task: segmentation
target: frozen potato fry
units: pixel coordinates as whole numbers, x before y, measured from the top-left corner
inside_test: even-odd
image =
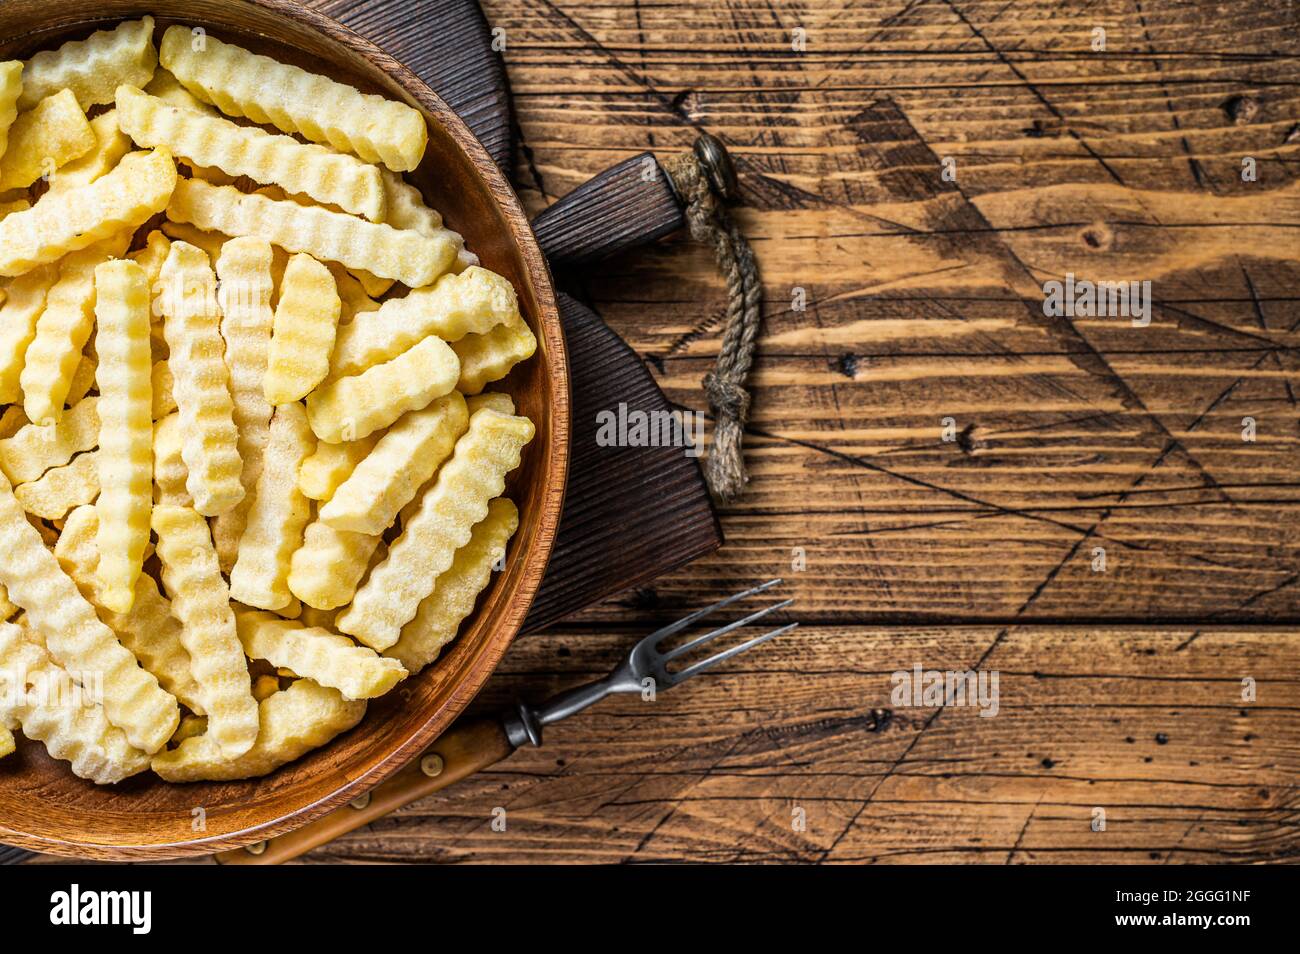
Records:
[[[269,440],[272,410],[263,393],[263,382],[267,371],[268,351],[273,319],[271,304],[273,292],[273,251],[269,243],[250,237],[230,240],[222,247],[217,263],[217,273],[221,284],[223,311],[221,331],[226,344],[226,363],[229,369],[234,422],[238,431],[237,447],[242,464],[240,479],[245,492],[243,500],[233,509],[217,517],[213,525],[213,534],[222,570],[228,573],[234,565],[263,463],[263,457]]]
[[[369,455],[359,463],[347,479],[320,509],[319,519],[337,529],[379,536],[395,521],[399,512],[451,454],[458,440],[468,427],[469,416],[464,398],[457,392],[452,392],[421,410],[408,413],[387,431]]]
[[[97,674],[103,682],[105,712],[112,723],[123,730],[132,745],[149,753],[156,752],[171,736],[180,718],[175,699],[160,688],[155,677],[139,667],[137,660],[98,617],[24,515],[7,480],[0,478],[0,581],[7,589],[11,600],[25,611],[27,619],[57,663],[72,671]]]
[[[118,127],[117,110],[110,110],[95,117],[89,123],[95,138],[95,145],[88,153],[62,167],[49,179],[51,192],[55,193],[88,185],[110,172],[131,149],[132,142]]]
[[[137,262],[144,270],[151,289],[160,279],[163,266],[170,251],[171,240],[161,231],[156,230],[149,233],[144,247],[129,254],[130,259]]]
[[[68,407],[73,406],[86,396],[95,384],[98,371],[98,360],[91,354],[85,353],[80,360],[72,377],[66,401]]]
[[[232,758],[224,755],[210,733],[184,741],[177,749],[161,753],[152,760],[152,769],[167,782],[226,781],[263,776],[321,746],[360,722],[366,711],[366,702],[345,700],[339,692],[303,678],[261,702],[258,708],[260,729],[255,744],[242,755]]]
[[[7,149],[10,130],[18,115],[17,103],[23,89],[22,74],[24,66],[21,61],[0,62],[0,160]]]
[[[194,96],[167,70],[159,68],[147,85],[143,87],[143,91],[173,106],[191,109],[210,116],[217,116],[221,113],[214,107],[201,101]]]
[[[242,465],[237,446],[238,433],[233,418],[233,407],[216,295],[216,280],[205,252],[187,243],[174,241],[161,275],[164,330],[170,353],[169,364],[174,377],[173,390],[184,435],[182,454],[187,470],[187,489],[194,501],[194,507],[203,516],[214,516],[232,509],[245,497],[240,478]]]
[[[452,458],[441,467],[433,484],[422,497],[420,505],[390,549],[387,559],[374,568],[364,586],[358,590],[351,605],[337,620],[338,629],[379,652],[397,643],[402,627],[413,619],[421,601],[434,591],[436,578],[450,567],[456,550],[468,544],[473,526],[486,517],[490,501],[502,493],[505,475],[519,465],[522,449],[534,436],[534,426],[527,418],[503,415],[489,408],[474,413],[466,433],[458,440]]]
[[[382,537],[337,530],[318,520],[307,525],[302,546],[292,554],[288,584],[291,593],[302,601],[305,606],[321,610],[332,610],[347,604],[353,597],[381,541]]]
[[[153,467],[155,484],[158,490],[157,502],[182,506],[192,506],[192,498],[186,487],[188,473],[181,453],[184,440],[184,432],[179,413],[173,413],[155,422],[153,443],[154,463]]]
[[[94,502],[101,492],[99,471],[101,451],[91,451],[77,456],[69,464],[52,468],[37,480],[15,486],[13,494],[27,513],[45,519],[62,519],[72,508]]]
[[[100,558],[96,543],[100,522],[93,506],[80,506],[69,513],[54,548],[55,557],[86,599],[97,608],[100,617],[118,637],[119,642],[136,656],[142,666],[156,677],[161,687],[194,712],[202,714],[204,710],[192,672],[189,654],[181,642],[181,622],[171,614],[171,603],[161,593],[155,580],[147,573],[141,573],[134,584],[134,597],[130,611],[124,614],[105,608],[102,599],[103,588],[96,571]]]
[[[452,349],[441,339],[432,336],[390,360],[370,368],[358,375],[334,379],[307,396],[307,411],[314,433],[323,441],[330,443],[358,440],[393,423],[406,412],[423,408],[435,399],[453,391],[459,375],[459,363]]]
[[[182,625],[181,642],[190,655],[191,667],[209,723],[207,736],[225,758],[235,758],[249,751],[258,735],[257,705],[251,694],[251,681],[238,639],[227,586],[221,575],[207,524],[193,508],[159,505],[153,509],[152,519],[164,584],[172,601],[172,612]]]
[[[160,48],[160,61],[194,96],[218,106],[227,115],[247,118],[356,155],[367,162],[381,162],[398,173],[417,168],[427,145],[428,131],[422,114],[411,107],[376,95],[362,94],[354,88],[207,36],[201,50],[196,50],[191,31],[179,25],[167,29]]]
[[[13,436],[20,430],[29,423],[20,405],[14,405],[7,408],[0,418],[0,439],[6,439]]]
[[[177,182],[176,168],[171,156],[162,149],[151,153],[137,152],[126,155],[113,171],[85,186],[46,195],[28,211],[12,213],[0,220],[0,276],[17,276],[105,239],[130,232],[167,207]]]
[[[401,174],[380,166],[380,173],[386,196],[384,221],[396,228],[413,230],[432,237],[444,226],[442,216],[426,204],[419,190],[405,181]]]
[[[270,342],[263,388],[266,401],[273,405],[282,405],[301,399],[311,392],[328,374],[341,308],[341,302],[335,281],[327,268],[308,255],[300,254],[292,256],[284,275],[279,301],[274,313],[274,332]]]
[[[152,393],[151,412],[152,419],[157,422],[177,410],[174,394],[174,380],[167,360],[164,359],[153,363],[150,376]]]
[[[306,195],[320,203],[334,205],[347,212],[382,222],[386,198],[378,168],[352,157],[318,145],[301,143],[289,136],[271,134],[255,127],[240,126],[228,120],[168,104],[133,87],[123,86],[116,93],[121,126],[140,147],[166,147],[179,158],[202,167],[215,167],[232,176],[246,176],[256,182],[279,185],[290,193]]]
[[[170,219],[233,236],[258,236],[293,253],[306,253],[321,261],[337,261],[351,270],[363,269],[379,277],[400,281],[412,287],[423,287],[448,270],[456,258],[456,243],[446,236],[429,237],[314,206],[304,206],[290,200],[276,201],[257,194],[247,195],[230,186],[215,186],[198,179],[178,181],[166,210]],[[4,233],[5,220],[0,220],[0,239]]]
[[[488,384],[505,377],[515,365],[531,357],[535,353],[537,342],[532,332],[520,316],[517,315],[484,334],[469,334],[450,345],[460,361],[461,369],[457,389],[468,396],[478,394]]]
[[[55,171],[90,152],[97,146],[95,133],[72,92],[64,90],[38,103],[34,109],[19,116],[9,130],[8,148],[0,162],[0,191],[27,188],[43,177],[55,178]]]
[[[71,89],[82,109],[112,103],[117,86],[124,84],[143,86],[149,83],[157,67],[157,54],[152,41],[154,20],[146,15],[142,20],[123,22],[112,31],[98,31],[86,40],[65,43],[56,50],[39,52],[27,62],[23,75],[23,90],[18,104],[19,110],[29,110],[43,99],[64,89]]]
[[[78,684],[71,673],[55,662],[43,646],[28,638],[21,626],[0,622],[0,728],[16,721],[26,737],[43,743],[52,758],[69,762],[74,775],[102,784],[113,784],[149,768],[150,755],[132,746],[125,733],[109,721],[104,708],[94,697],[94,691]]]
[[[433,286],[412,291],[405,298],[395,298],[383,303],[377,311],[357,314],[349,324],[341,326],[330,362],[330,372],[333,377],[356,375],[377,364],[390,360],[431,334],[451,343],[470,334],[483,334],[498,326],[519,318],[517,299],[512,286],[503,277],[483,268],[473,267],[458,275],[445,275]]]
[[[35,336],[38,319],[44,310],[48,294],[59,277],[59,265],[51,264],[36,269],[16,278],[8,280],[5,286],[7,296],[0,308],[0,402],[11,404],[21,399],[20,377],[28,348]]]
[[[315,443],[302,406],[296,402],[277,406],[270,428],[270,441],[266,451],[266,463],[259,477],[246,527],[238,546],[238,556],[230,575],[231,598],[253,607],[276,610],[287,607],[293,599],[288,586],[291,558],[302,544],[304,530],[311,516],[311,506],[296,484],[298,468]]]
[[[288,668],[298,675],[339,691],[347,699],[368,699],[383,695],[407,675],[399,660],[382,657],[370,650],[356,645],[350,639],[327,630],[307,627],[262,611],[243,610],[236,613],[238,633],[246,655],[253,659],[262,659],[275,666]]]
[[[480,593],[487,585],[493,568],[505,555],[507,542],[518,527],[518,510],[509,499],[500,496],[489,504],[487,516],[473,527],[469,542],[455,552],[451,566],[435,579],[433,593],[422,600],[414,618],[402,628],[399,640],[385,651],[385,655],[398,659],[411,674],[417,673],[433,662],[447,643],[454,639],[463,620],[471,614]]]
[[[514,402],[510,395],[502,392],[485,392],[466,398],[468,412],[472,414],[482,408],[487,407],[506,415],[514,415],[516,411]]]
[[[214,267],[219,260],[222,248],[230,239],[221,233],[203,230],[187,224],[174,222],[169,220],[163,222],[161,228],[164,235],[172,241],[182,241],[201,249],[206,253]]]
[[[99,402],[98,409],[101,425],[98,458],[99,496],[96,506],[99,527],[97,541],[99,555],[98,576],[103,585],[101,603],[115,613],[129,613],[149,538],[152,500],[152,370],[149,338],[150,322],[150,294],[144,269],[135,262],[120,260],[99,265],[95,273]]]
[[[37,322],[34,337],[26,352],[24,366],[20,374],[25,413],[32,422],[39,424],[53,424],[62,417],[73,379],[94,325],[96,292],[95,277],[98,266],[125,252],[129,237],[124,235],[113,238],[68,255],[61,263],[59,279],[47,294],[45,306]]]
[[[50,468],[67,464],[76,453],[97,447],[99,435],[98,397],[90,396],[81,401],[67,412],[57,424],[47,425],[29,424],[21,428],[14,436],[0,441],[0,469],[10,481],[21,483],[36,480]]]
[[[319,501],[328,501],[337,489],[350,475],[358,463],[370,453],[382,435],[377,433],[360,440],[335,444],[319,442],[314,452],[303,461],[298,474],[299,487],[306,497]]]

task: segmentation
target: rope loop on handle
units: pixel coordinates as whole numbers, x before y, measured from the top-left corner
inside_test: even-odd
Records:
[[[718,192],[717,169],[706,166],[702,155],[709,148],[722,149],[721,144],[702,139],[705,148],[668,159],[662,165],[685,204],[690,233],[695,240],[713,247],[720,272],[726,281],[728,296],[727,319],[722,344],[714,369],[704,376],[703,384],[715,422],[713,444],[705,464],[705,477],[712,494],[725,504],[737,500],[748,481],[743,458],[743,432],[752,399],[745,388],[762,322],[762,290],[757,263],[749,243],[730,216]]]

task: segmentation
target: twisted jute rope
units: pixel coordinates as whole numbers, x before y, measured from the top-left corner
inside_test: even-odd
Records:
[[[748,481],[742,453],[743,434],[750,407],[750,396],[745,387],[761,325],[761,286],[758,268],[752,249],[709,184],[707,172],[693,152],[669,158],[662,164],[687,207],[686,215],[692,237],[703,244],[712,245],[720,271],[726,280],[728,295],[727,321],[722,344],[715,366],[702,381],[715,421],[713,443],[705,465],[705,478],[712,493],[725,504],[738,498]]]

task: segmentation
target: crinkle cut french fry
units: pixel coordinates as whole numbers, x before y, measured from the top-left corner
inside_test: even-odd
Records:
[[[508,279],[486,269],[473,267],[458,275],[445,275],[433,286],[413,291],[403,298],[389,299],[376,311],[357,314],[350,323],[340,328],[330,362],[330,372],[333,377],[359,374],[370,367],[391,359],[431,334],[451,343],[469,334],[483,334],[502,324],[520,318],[516,295]]]
[[[142,147],[165,146],[185,161],[205,167],[216,167],[233,176],[243,175],[259,183],[279,185],[290,193],[303,194],[323,204],[334,205],[350,213],[382,222],[386,198],[378,169],[351,156],[318,145],[301,143],[290,136],[270,134],[256,127],[240,126],[226,119],[170,105],[135,88],[123,86],[116,93],[122,128]]]
[[[443,227],[442,215],[426,204],[420,191],[405,181],[401,174],[381,166],[379,169],[386,195],[386,208],[384,221],[396,228],[413,230],[430,237]]]
[[[101,619],[114,631],[122,645],[135,655],[145,669],[157,678],[161,687],[194,712],[202,714],[204,710],[192,672],[189,653],[181,643],[181,623],[171,614],[171,603],[161,593],[152,575],[140,574],[135,583],[135,594],[131,611],[122,615],[103,607],[101,598],[102,588],[96,570],[99,560],[95,539],[98,533],[99,521],[94,506],[80,506],[69,513],[54,548],[54,553],[60,565],[78,587],[83,596],[98,608]]]
[[[37,480],[18,485],[14,489],[15,496],[26,513],[45,519],[61,519],[73,508],[94,502],[101,490],[99,467],[100,450],[77,455],[69,464],[51,469]]]
[[[290,591],[307,606],[320,610],[337,609],[350,601],[369,566],[370,560],[382,541],[382,537],[337,530],[319,521],[313,521],[305,529],[303,544],[291,557],[288,584]]]
[[[66,43],[56,50],[38,52],[27,62],[23,75],[23,89],[18,105],[20,110],[30,110],[41,100],[64,89],[72,89],[82,109],[112,103],[117,86],[124,84],[143,86],[149,83],[157,67],[157,53],[152,42],[154,20],[147,16],[140,20],[123,22],[112,31],[100,31],[85,40]]]
[[[170,251],[171,240],[161,231],[156,230],[149,233],[144,247],[131,253],[128,257],[139,264],[145,271],[147,279],[151,289],[157,284],[160,279],[162,268]]]
[[[0,276],[16,276],[110,237],[132,231],[167,206],[177,183],[176,167],[171,155],[163,149],[149,153],[139,152],[126,155],[114,170],[86,186],[46,195],[28,211],[13,213],[0,220]]]
[[[210,116],[217,116],[221,113],[214,107],[201,101],[191,94],[169,71],[159,68],[143,91],[173,106],[195,110]]]
[[[20,405],[12,405],[6,409],[0,417],[0,439],[6,439],[13,436],[20,430],[29,423]]]
[[[473,527],[469,542],[455,552],[451,566],[434,580],[434,592],[421,602],[414,618],[403,627],[398,642],[385,651],[385,655],[399,660],[410,673],[418,673],[435,660],[443,647],[455,637],[463,620],[472,613],[480,593],[487,585],[493,569],[504,556],[508,542],[518,526],[518,511],[512,501],[501,496],[490,503],[487,516]]]
[[[172,612],[182,624],[181,641],[191,657],[191,667],[209,723],[207,738],[211,739],[225,758],[235,758],[251,749],[258,735],[257,705],[251,694],[251,682],[237,635],[226,582],[222,578],[206,521],[192,508],[158,505],[152,512],[153,528],[158,537],[157,552],[162,568],[163,581],[172,600]]]
[[[124,731],[132,745],[152,754],[169,739],[180,719],[175,699],[160,688],[155,677],[140,668],[136,659],[98,617],[47,548],[39,532],[28,522],[6,479],[0,478],[0,582],[5,585],[13,602],[24,609],[28,619],[56,661],[70,671],[97,673],[103,684],[105,709],[108,719]]]
[[[169,364],[174,377],[173,392],[179,411],[184,437],[182,453],[187,469],[187,488],[199,513],[211,517],[234,508],[244,497],[232,402],[213,273],[207,255],[193,245],[174,241],[161,275],[164,330],[170,353]]]
[[[95,145],[88,153],[62,167],[50,179],[50,192],[58,192],[87,185],[95,181],[112,170],[131,149],[131,140],[119,129],[116,110],[110,110],[92,119],[89,123],[95,138]]]
[[[266,612],[245,610],[236,612],[238,632],[246,655],[253,659],[265,660],[273,666],[289,668],[298,675],[339,691],[348,699],[370,699],[384,694],[406,676],[406,671],[396,659],[388,659],[357,645],[347,638],[323,629],[309,628]]]
[[[219,259],[222,248],[229,241],[229,237],[218,232],[206,231],[185,223],[179,223],[168,220],[163,222],[161,228],[164,235],[173,241],[183,241],[200,249],[206,253],[214,267]]]
[[[49,291],[58,280],[59,270],[57,265],[51,264],[36,269],[6,283],[7,298],[0,308],[0,403],[14,403],[21,399],[20,375],[24,364],[26,352],[35,336],[37,322],[44,309]]]
[[[102,784],[113,784],[149,768],[150,755],[132,746],[125,733],[108,720],[104,707],[94,697],[94,687],[81,686],[71,673],[55,662],[43,647],[31,639],[18,624],[0,622],[0,727],[17,722],[27,738],[43,742],[52,758],[69,762],[74,775]]]
[[[228,781],[263,776],[321,746],[360,722],[366,711],[366,702],[345,700],[337,690],[320,686],[308,679],[301,679],[263,701],[259,707],[260,730],[255,745],[240,757],[232,759],[223,757],[210,732],[183,742],[178,748],[159,754],[152,762],[152,769],[166,781],[175,783],[201,781]]]
[[[502,392],[486,392],[471,396],[466,399],[468,412],[472,414],[482,408],[487,407],[507,415],[514,415],[516,411],[514,402],[510,395]]]
[[[16,741],[10,729],[4,725],[0,725],[0,759],[12,754],[16,749]]]
[[[269,440],[272,409],[263,392],[273,318],[271,303],[274,288],[272,275],[273,251],[269,243],[253,238],[237,238],[224,244],[216,263],[222,291],[223,316],[221,330],[226,346],[226,363],[229,370],[234,422],[238,431],[237,447],[242,464],[240,480],[245,492],[244,498],[235,508],[217,517],[213,524],[213,534],[222,570],[228,573],[234,565],[263,463],[263,457]]]
[[[328,443],[358,440],[394,422],[404,413],[425,407],[433,400],[452,391],[459,376],[459,364],[452,349],[441,339],[431,336],[391,360],[370,368],[358,375],[331,380],[307,396],[307,411],[312,427],[318,438]]]
[[[461,368],[457,389],[467,395],[478,394],[487,384],[505,377],[515,365],[529,358],[536,352],[537,340],[521,316],[517,315],[484,334],[465,336],[451,345],[459,360]]]
[[[260,124],[272,124],[283,131],[354,154],[368,162],[381,162],[399,173],[417,168],[427,145],[428,130],[422,114],[408,105],[370,94],[363,94],[351,87],[206,36],[201,49],[195,49],[191,31],[179,25],[167,29],[160,48],[160,61],[196,96],[219,107],[226,115],[247,117]]]
[[[98,364],[96,357],[89,353],[84,353],[78,363],[71,380],[66,401],[68,407],[75,405],[95,386]]]
[[[174,394],[174,380],[167,360],[163,359],[154,363],[151,369],[151,376],[152,398],[151,413],[154,421],[160,420],[177,410]]]
[[[94,448],[98,442],[100,423],[98,413],[98,397],[90,396],[79,402],[67,412],[57,424],[49,425],[27,424],[11,437],[0,441],[0,469],[9,480],[21,483],[36,480],[50,468],[66,464],[79,452]]]
[[[473,414],[467,432],[458,440],[452,458],[442,466],[432,486],[426,491],[417,510],[390,549],[388,558],[372,570],[364,586],[357,592],[349,609],[336,620],[339,630],[380,652],[397,642],[402,628],[414,617],[419,605],[434,589],[436,577],[450,567],[456,550],[468,543],[473,526],[486,516],[489,502],[503,492],[505,475],[519,465],[522,448],[533,438],[535,428],[526,417],[502,415],[488,408]]]
[[[179,413],[173,413],[155,422],[153,443],[154,463],[153,467],[155,484],[158,490],[157,502],[182,506],[192,506],[192,498],[186,487],[188,473],[181,454],[184,434]]]
[[[94,131],[71,91],[65,90],[43,100],[32,110],[19,116],[10,129],[8,147],[0,164],[0,192],[27,188],[44,176],[53,177],[56,170],[90,152],[97,145]]]
[[[291,558],[302,544],[304,530],[311,516],[311,506],[297,486],[297,473],[302,461],[315,445],[303,408],[298,402],[277,406],[270,428],[271,436],[266,452],[266,463],[259,477],[246,527],[238,545],[238,557],[230,573],[231,598],[251,606],[274,610],[286,608],[294,600],[287,585]]]
[[[427,237],[413,231],[403,231],[323,208],[300,205],[290,200],[276,201],[257,194],[247,195],[230,186],[215,186],[200,180],[179,180],[167,208],[168,218],[232,236],[257,235],[290,252],[305,253],[321,261],[337,261],[351,270],[362,270],[415,287],[427,285],[449,269],[456,256],[456,243],[446,236]],[[9,219],[0,220],[0,237],[5,224]],[[14,213],[17,217],[32,213]]]
[[[360,461],[372,451],[382,434],[376,433],[360,440],[335,444],[319,442],[314,452],[303,461],[298,474],[298,484],[305,497],[319,501],[328,501],[339,486],[345,482]]]
[[[451,392],[421,410],[408,413],[386,432],[369,455],[359,463],[348,478],[320,509],[319,519],[335,528],[374,535],[382,534],[451,452],[468,426],[469,416],[465,400],[458,392]]]
[[[7,590],[0,584],[0,621],[11,619],[18,611],[18,607],[9,599]]]
[[[49,290],[44,308],[38,320],[35,335],[27,350],[20,378],[25,412],[31,421],[38,424],[56,423],[62,416],[73,380],[94,324],[95,288],[95,270],[98,265],[125,251],[130,235],[121,235],[68,255],[61,264],[59,281]]]
[[[274,333],[269,345],[266,374],[263,384],[265,399],[276,406],[299,400],[312,391],[328,374],[341,308],[341,301],[334,278],[326,267],[308,255],[299,254],[292,257],[285,272],[274,318]]]
[[[18,115],[17,103],[22,91],[22,74],[24,66],[21,61],[7,61],[0,64],[0,160],[7,149],[9,132]]]
[[[152,366],[149,340],[151,299],[145,271],[135,262],[120,260],[100,265],[95,272],[98,370],[96,378],[100,394],[98,410],[101,426],[98,462],[100,493],[96,505],[99,526],[97,544],[99,554],[98,575],[103,585],[102,605],[116,613],[129,613],[149,538],[152,497]]]

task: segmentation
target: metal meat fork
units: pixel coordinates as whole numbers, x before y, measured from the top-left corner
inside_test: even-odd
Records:
[[[249,864],[276,864],[297,856],[504,759],[525,743],[541,746],[543,728],[583,710],[614,693],[636,693],[671,688],[739,654],[796,628],[798,623],[787,624],[672,672],[668,665],[717,638],[754,623],[792,604],[792,599],[780,601],[665,651],[660,648],[666,640],[723,608],[777,586],[782,580],[775,579],[751,588],[691,614],[637,641],[616,669],[606,677],[559,694],[537,706],[521,702],[498,718],[459,722],[442,735],[423,756],[368,793],[344,807],[288,834],[245,848],[217,854],[218,863]]]

